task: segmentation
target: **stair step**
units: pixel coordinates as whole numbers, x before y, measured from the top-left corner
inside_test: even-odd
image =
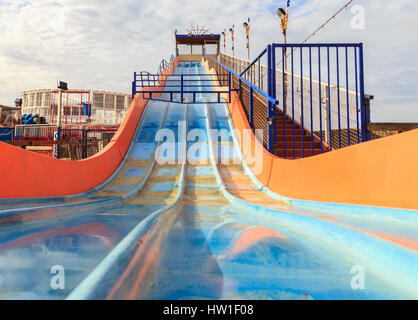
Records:
[[[280,130],[283,131],[283,127],[285,127],[281,124],[277,124],[278,125],[276,127],[278,132]],[[293,124],[286,124],[285,128],[288,130],[291,129],[289,130],[293,129]],[[301,129],[301,127],[295,124],[295,129]]]
[[[295,134],[294,139],[295,137],[295,142],[302,142],[302,136],[304,140],[305,141],[310,141],[310,136],[306,135],[299,134]],[[281,142],[285,140],[283,139],[286,138],[286,141],[293,141],[293,135],[291,134],[287,135],[287,133],[285,138],[283,135],[278,134],[277,137],[277,142]]]
[[[293,142],[292,137],[286,137],[286,149],[293,148]],[[278,149],[283,149],[285,144],[284,145],[283,139],[282,141],[279,141],[273,146]],[[304,142],[305,149],[307,149],[311,150],[312,145],[311,144],[311,140],[307,141],[306,138]],[[295,148],[300,149],[302,149],[302,141],[295,141]],[[314,141],[313,145],[314,149],[320,149],[321,145],[320,142],[316,142]],[[325,147],[322,148],[325,149]]]
[[[314,149],[314,151],[313,155],[311,149],[305,149],[304,151],[304,155],[305,157],[309,157],[315,155],[317,155],[321,154],[321,150],[319,149]],[[295,155],[298,159],[299,158],[303,157],[303,150],[301,149],[295,149]],[[290,150],[286,150],[286,158],[291,159],[293,158],[293,149],[288,149]],[[282,149],[276,149],[275,152],[276,150],[275,154],[280,157],[284,157],[284,150]],[[328,152],[328,150],[323,150],[322,154]]]
[[[294,132],[295,135],[302,135],[302,133],[307,134],[305,131],[300,128],[295,128],[295,130],[293,131],[293,130],[291,127],[290,129],[286,129],[286,136],[292,136]],[[283,129],[279,130],[276,130],[277,135],[283,135],[284,131]]]

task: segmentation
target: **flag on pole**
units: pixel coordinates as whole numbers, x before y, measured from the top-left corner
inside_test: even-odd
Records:
[[[281,29],[283,33],[287,30],[288,26],[289,13],[290,1],[291,0],[287,0],[286,14],[284,19],[280,21],[280,23]]]

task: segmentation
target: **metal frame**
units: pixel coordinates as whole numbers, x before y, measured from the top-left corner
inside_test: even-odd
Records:
[[[221,94],[228,94],[227,102],[231,103],[231,72],[219,75],[197,74],[178,74],[173,75],[151,74],[147,72],[134,72],[134,80],[132,84],[133,96],[139,91],[143,99],[177,103],[192,103],[196,104],[215,103],[222,103]],[[197,99],[197,94],[215,94],[218,98],[214,101],[208,101],[205,99],[201,101]],[[218,80],[220,84],[214,85],[213,80]],[[192,99],[187,99],[185,95],[191,95]],[[200,82],[200,85],[190,84],[194,82]],[[201,88],[204,90],[188,90],[191,89]],[[161,88],[161,83],[165,83],[164,88]],[[180,95],[180,99],[176,99],[176,95]],[[203,80],[198,77],[205,77]],[[160,95],[157,97],[152,95]],[[137,90],[141,88],[143,90]]]
[[[368,127],[370,120],[370,109],[368,96],[364,94],[364,78],[363,43],[341,43],[333,44],[329,43],[307,44],[277,44],[273,43],[266,48],[251,62],[244,61],[245,68],[236,64],[237,58],[224,55],[221,62],[209,57],[213,61],[238,78],[239,88],[243,82],[249,86],[249,123],[254,129],[254,90],[267,100],[268,142],[267,147],[270,152],[274,152],[273,147],[277,142],[277,124],[278,100],[282,101],[280,110],[283,114],[283,148],[285,158],[287,149],[292,145],[292,158],[296,158],[296,146],[295,135],[296,126],[302,128],[301,155],[304,157],[344,147],[347,142],[342,143],[343,134],[347,136],[348,145],[369,141],[371,137]],[[277,70],[276,57],[278,47],[282,55],[280,63],[290,56],[290,70],[285,68],[284,62]],[[267,69],[267,86],[261,86],[262,76],[258,71],[258,83],[256,74],[257,63],[259,69]],[[330,59],[331,53],[338,56],[337,63]],[[291,128],[285,123],[292,119],[291,134],[286,128]],[[261,58],[267,57],[267,66],[261,64]],[[354,50],[354,61],[348,58],[353,53],[348,50]],[[336,77],[336,86],[331,81],[331,76]],[[300,50],[297,59],[294,52],[296,49]],[[327,107],[322,111],[324,98]],[[357,139],[352,138],[355,131],[358,135]],[[301,71],[299,75],[295,73],[298,67]],[[355,70],[355,75],[351,75],[351,70]],[[329,134],[326,138],[323,130]],[[319,79],[314,79],[314,74]],[[326,121],[322,120],[326,115]]]
[[[290,53],[292,64],[291,74],[293,87],[295,74],[293,69],[294,55],[294,51],[298,49],[300,52],[300,67],[301,73],[297,75],[300,79],[301,111],[301,126],[311,133],[312,150],[313,148],[314,138],[312,121],[311,119],[311,128],[305,128],[304,118],[305,110],[303,103],[303,83],[305,79],[303,75],[304,65],[303,57],[304,49],[309,49],[309,84],[310,116],[312,120],[312,95],[312,49],[318,49],[319,100],[322,101],[321,84],[321,49],[326,49],[327,91],[328,135],[329,150],[333,150],[331,143],[332,139],[331,134],[333,130],[338,130],[338,140],[336,149],[342,148],[343,112],[345,112],[348,146],[355,143],[366,142],[372,138],[368,129],[368,123],[370,123],[370,115],[369,108],[367,108],[368,102],[364,92],[364,76],[363,43],[319,43],[317,44],[272,44],[272,59],[275,59],[276,49],[281,48],[283,61],[283,50],[290,48]],[[355,79],[356,114],[357,142],[353,142],[350,136],[352,127],[350,123],[350,119],[349,84],[349,69],[354,67]],[[337,92],[336,97],[337,108],[336,112],[337,122],[337,128],[333,129],[331,116],[332,112],[331,107],[332,103],[331,98],[331,75],[335,72],[336,76],[336,87]],[[331,65],[330,54],[331,49],[335,50],[335,70],[331,70]],[[354,57],[353,62],[349,59],[348,49],[354,49]],[[345,89],[341,85],[341,73],[345,73],[343,79],[345,79]],[[320,132],[322,132],[322,109],[320,106]],[[340,68],[340,56],[343,57],[345,68]],[[292,118],[294,121],[294,106],[295,102],[292,98]],[[347,104],[345,111],[341,108],[343,101]],[[322,154],[323,137],[320,133],[321,149]],[[341,90],[345,90],[345,97],[341,96]],[[292,97],[294,97],[294,89],[292,86]],[[341,49],[345,50],[341,56]],[[274,79],[277,75],[273,73]],[[301,147],[304,148],[304,142]]]
[[[239,89],[236,91],[240,92],[242,83],[243,83],[249,86],[249,117],[250,117],[249,121],[252,128],[254,128],[254,121],[253,123],[254,115],[254,92],[256,92],[267,100],[268,108],[268,118],[266,119],[269,130],[268,131],[269,138],[268,139],[269,142],[268,147],[269,152],[273,152],[273,142],[272,135],[274,131],[272,117],[275,113],[276,106],[278,106],[279,102],[271,93],[272,86],[270,85],[271,81],[271,76],[267,77],[269,91],[270,92],[266,93],[246,79],[240,74],[232,70],[210,56],[206,55],[206,57],[220,66],[231,74],[238,78],[239,85]],[[267,54],[271,54],[271,47],[266,48]],[[258,56],[255,61],[261,57],[265,52],[264,52]],[[269,58],[268,61],[272,61]]]
[[[134,74],[134,80],[131,87],[134,96],[139,88],[143,88],[141,92],[144,99],[183,103],[221,103],[221,93],[227,93],[229,97],[227,102],[231,102],[231,91],[237,91],[241,98],[241,85],[246,84],[249,88],[249,123],[254,130],[254,91],[267,100],[267,150],[272,153],[277,141],[277,114],[279,106],[279,99],[283,99],[281,110],[283,114],[283,143],[284,155],[286,159],[286,122],[292,119],[292,142],[293,159],[296,159],[296,126],[300,127],[302,131],[301,151],[302,157],[308,156],[305,144],[310,137],[310,153],[315,156],[314,143],[320,143],[320,153],[333,149],[332,130],[338,130],[338,145],[333,147],[337,149],[342,148],[342,130],[346,125],[348,145],[355,143],[350,136],[352,128],[357,127],[357,143],[368,141],[371,137],[368,127],[370,116],[369,99],[365,96],[364,81],[363,43],[279,44],[274,43],[267,46],[257,57],[238,73],[234,68],[234,62],[230,68],[212,57],[204,54],[204,57],[219,65],[226,73],[215,75],[167,75],[162,76],[160,70],[169,64],[164,60],[161,62],[159,71],[156,75],[144,72]],[[334,98],[337,104],[338,129],[332,128],[331,64],[330,55],[332,48],[336,52],[336,84],[337,96]],[[355,126],[350,123],[349,87],[350,79],[355,81],[356,118]],[[257,79],[253,79],[253,69],[258,65],[258,69],[262,69],[261,59],[267,56],[267,93],[261,88],[262,74],[258,71],[258,87]],[[283,63],[281,70],[276,69],[276,51],[279,47],[283,61],[290,55],[291,59],[291,71],[287,71]],[[319,102],[319,136],[314,131],[314,94]],[[218,99],[214,101],[197,101],[196,94],[211,93],[217,94]],[[323,124],[322,113],[323,95],[322,87],[325,83],[327,123]],[[318,50],[317,69],[312,66],[315,62],[312,58],[313,49]],[[345,68],[340,68],[340,53],[341,48],[345,53],[341,57],[345,57]],[[349,64],[348,49],[354,49],[354,62]],[[238,79],[238,89],[232,89],[232,75]],[[304,67],[304,53],[309,50],[308,62],[309,68]],[[349,67],[354,67],[355,73],[355,79],[349,78]],[[326,49],[325,66],[322,64],[321,49]],[[323,67],[327,69],[327,82],[322,82]],[[277,91],[281,82],[283,94],[277,98]],[[320,89],[314,93],[313,84],[314,80]],[[294,50],[300,50],[299,57],[295,60]],[[290,77],[291,93],[287,93],[288,81]],[[217,87],[224,87],[227,80],[227,90],[216,90]],[[313,78],[313,70],[317,71],[319,80]],[[202,87],[202,91],[192,91],[187,89]],[[221,84],[213,86],[214,76]],[[189,82],[200,81],[203,85],[194,85]],[[324,140],[323,127],[328,134],[328,138]],[[343,100],[347,103],[346,108],[340,108]],[[300,74],[295,74],[295,67],[300,67]],[[174,94],[180,95],[179,102],[175,100]],[[295,102],[300,103],[300,108],[295,110]],[[193,99],[184,99],[187,94],[191,95]],[[277,72],[282,72],[282,79],[278,78]],[[345,78],[345,89],[340,81]],[[304,70],[309,70],[308,76],[304,76]],[[340,94],[341,90],[345,90],[345,97]],[[244,77],[250,71],[250,79]],[[346,73],[340,80],[340,72]],[[165,83],[164,89],[160,89],[161,83]],[[301,121],[295,119],[298,112]],[[347,123],[343,122],[344,112]],[[296,81],[300,81],[300,85],[295,85]],[[207,78],[201,79],[195,79],[203,76]],[[204,90],[208,87],[215,90]],[[286,53],[288,47],[291,54]],[[152,96],[157,94],[161,97]]]

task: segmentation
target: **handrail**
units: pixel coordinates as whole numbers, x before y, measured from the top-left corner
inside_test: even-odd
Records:
[[[253,66],[267,51],[267,48],[263,50],[253,61],[253,62],[250,63],[249,66],[244,69],[244,71],[242,71],[240,75],[241,75],[241,76]]]
[[[234,75],[242,82],[246,84],[253,90],[260,94],[270,102],[275,105],[279,105],[279,101],[276,99],[270,96],[266,93],[248,81],[240,75],[219,62],[210,56],[209,55],[205,55],[205,57],[207,57],[229,72]]]
[[[177,58],[173,55],[171,55],[170,60],[170,62],[166,62],[168,61],[164,59],[161,60],[157,74],[158,78],[162,75],[162,71],[165,69],[167,69],[168,70],[172,64],[176,59]],[[136,87],[137,75],[140,74],[142,78],[143,75],[153,76],[152,74],[146,71],[142,71],[140,72],[134,72],[134,79],[132,82],[132,99],[133,99],[137,91],[136,92]],[[150,79],[146,80],[149,81],[150,81]]]
[[[228,98],[227,101],[230,102],[231,90],[231,73],[227,73],[218,75],[196,74],[182,74],[164,75],[165,86],[162,89],[160,85],[161,80],[161,76],[157,74],[140,73],[139,78],[136,72],[133,84],[133,92],[136,92],[136,88],[142,88],[141,92],[144,99],[180,103],[195,103],[199,104],[204,103],[221,103],[221,94],[227,94]],[[198,94],[208,94],[211,93],[217,95],[217,99],[209,102],[205,100],[203,101],[197,99]],[[213,85],[214,78],[218,78],[219,84]],[[179,101],[175,96],[176,94],[180,94],[181,99]],[[184,95],[190,95],[191,94],[192,100],[190,100]],[[189,88],[200,88],[203,90],[192,90]],[[164,93],[164,96],[160,95],[156,98],[155,95]],[[202,79],[197,77],[206,77],[209,79]],[[193,84],[198,81],[201,85]]]
[[[261,89],[266,91],[267,95],[280,101],[280,108],[268,108],[268,119],[270,127],[273,121],[272,133],[268,132],[267,140],[269,144],[269,151],[274,148],[277,153],[287,159],[287,152],[290,145],[293,150],[293,159],[300,157],[311,156],[367,141],[372,138],[367,126],[370,121],[370,100],[364,93],[364,74],[363,47],[362,43],[351,43],[283,44],[273,43],[267,47],[267,65],[261,64],[265,50],[259,54],[254,61],[245,60],[223,54],[218,58],[220,63],[233,69],[246,79]],[[285,55],[285,48],[292,48],[301,50],[298,55],[291,54],[291,71],[288,70],[283,62],[280,69],[276,63],[276,56]],[[250,125],[253,129],[253,121],[252,117],[254,104],[252,94],[253,90],[250,86],[250,97],[248,103]],[[264,80],[267,75],[267,83],[261,84],[260,79]],[[295,73],[294,62],[300,73]],[[300,129],[307,134],[299,135]],[[283,115],[277,118],[277,111]],[[254,75],[259,79],[252,79],[254,69]],[[336,84],[331,82],[331,78],[336,80]],[[258,114],[258,122],[263,121]],[[284,129],[278,133],[277,128]],[[284,49],[279,53],[278,48]]]

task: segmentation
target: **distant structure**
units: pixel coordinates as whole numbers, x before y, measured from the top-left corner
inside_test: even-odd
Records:
[[[62,118],[63,124],[71,124],[90,123],[110,125],[117,125],[121,123],[131,103],[132,99],[131,95],[122,93],[91,90],[74,90],[64,91],[62,99]],[[48,123],[53,124],[56,122],[58,106],[58,90],[54,89],[42,89],[40,90],[25,91],[21,93],[22,105],[21,109],[22,115],[27,114],[38,115],[45,118]]]
[[[186,34],[178,34],[177,30],[175,30],[175,36],[176,54],[179,58],[180,61],[200,61],[203,53],[210,55],[217,59],[217,57],[220,53],[220,43],[221,35],[217,34],[209,33],[209,29],[205,26],[201,26],[197,25],[196,27],[193,26],[189,29],[186,28]]]
[[[195,27],[192,25],[190,29],[185,28],[189,36],[202,36],[208,33],[209,32],[209,28],[208,28],[204,25],[200,27],[198,25]]]

